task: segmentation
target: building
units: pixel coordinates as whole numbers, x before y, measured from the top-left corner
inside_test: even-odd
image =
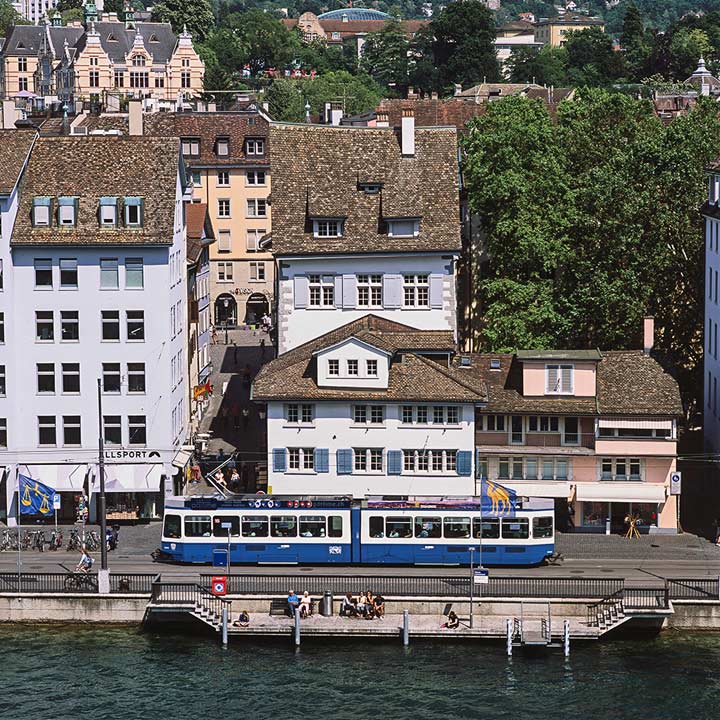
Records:
[[[0,98],[32,99],[43,104],[89,101],[107,103],[111,94],[116,98],[152,98],[177,102],[178,97],[189,99],[199,96],[203,91],[204,64],[193,47],[191,35],[185,31],[176,37],[168,23],[134,22],[134,11],[126,11],[124,23],[113,13],[103,15],[101,20],[89,22],[86,30],[79,22],[68,26],[42,25],[9,27],[0,52]]]
[[[276,263],[276,280],[278,349],[280,354],[370,313],[419,329],[448,331],[456,336],[456,264],[460,249],[457,131],[451,127],[416,128],[412,109],[404,111],[400,129],[299,125],[272,123],[270,130],[270,161],[273,171],[273,213],[272,250]]]
[[[553,47],[560,47],[564,45],[568,34],[572,32],[595,28],[604,31],[604,21],[600,18],[586,16],[566,15],[560,17],[547,19],[542,17],[536,24],[534,36],[535,42],[544,45],[549,45]]]
[[[33,24],[37,24],[47,17],[49,11],[54,10],[57,4],[58,0],[16,0],[11,4],[19,15]]]
[[[92,510],[99,485],[98,454],[98,404],[101,400],[109,518],[159,517],[165,495],[172,493],[176,458],[187,433],[188,410],[186,297],[187,293],[185,213],[186,179],[178,139],[103,137],[39,137],[17,130],[2,133],[2,243],[0,257],[4,273],[0,301],[0,369],[3,381],[0,402],[4,512],[11,518],[17,510],[13,499],[19,472],[58,490],[62,499],[60,516],[64,521],[74,517],[76,496],[88,494]]]

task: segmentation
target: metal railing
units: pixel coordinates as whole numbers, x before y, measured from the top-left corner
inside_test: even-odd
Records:
[[[623,601],[625,609],[640,610],[648,610],[667,609],[670,607],[669,602],[669,592],[667,586],[663,588],[625,588],[623,594]]]
[[[668,578],[666,582],[669,592],[669,596],[671,600],[720,600],[720,578],[709,578],[688,579],[682,578]]]
[[[94,587],[88,583],[79,588],[66,588],[66,581],[74,574],[70,573],[0,573],[0,592],[21,593],[34,593],[39,594],[73,592],[95,592],[97,587],[97,576],[93,574]]]
[[[587,625],[591,627],[606,628],[612,625],[624,614],[623,595],[624,590],[620,590],[596,603],[592,604],[587,607]]]
[[[151,602],[156,605],[174,605],[183,606],[190,610],[198,607],[206,610],[219,620],[222,616],[223,605],[231,605],[230,601],[218,596],[213,595],[208,589],[196,583],[184,582],[163,582],[157,577],[152,583]]]
[[[110,573],[110,592],[114,594],[120,593],[141,594],[151,595],[153,582],[160,579],[160,575],[156,573]]]

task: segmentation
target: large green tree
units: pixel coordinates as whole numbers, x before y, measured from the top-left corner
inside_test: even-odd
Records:
[[[6,0],[0,0],[0,36],[4,36],[7,29],[10,25],[27,24],[27,22],[16,11],[11,3]]]
[[[409,84],[410,62],[410,43],[402,24],[396,20],[391,20],[379,31],[368,35],[364,44],[361,62],[361,67],[380,83],[386,86],[393,87],[403,94]]]
[[[567,55],[567,59],[569,79],[573,85],[588,85],[595,86],[609,84],[623,74],[623,56],[614,50],[611,38],[598,28],[594,27],[568,33],[565,48]]]
[[[214,25],[214,16],[208,0],[162,0],[153,6],[152,19],[157,22],[169,22],[176,33],[182,32],[184,27],[198,40],[203,40],[210,32]]]
[[[510,57],[506,63],[506,67],[511,81],[516,83],[533,82],[538,84],[558,87],[563,86],[567,83],[567,52],[563,47],[557,48],[546,45],[541,48],[527,47],[519,47],[513,50]]]

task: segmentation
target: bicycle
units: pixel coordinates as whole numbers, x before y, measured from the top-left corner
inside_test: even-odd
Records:
[[[73,527],[71,530],[66,549],[68,552],[73,551],[82,551],[82,540],[79,533],[77,529]]]
[[[97,591],[98,587],[96,576],[88,573],[78,572],[71,572],[65,577],[64,584],[65,591]]]

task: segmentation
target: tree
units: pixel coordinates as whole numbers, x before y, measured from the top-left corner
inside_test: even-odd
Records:
[[[532,82],[543,85],[556,86],[564,86],[567,81],[567,51],[563,48],[556,48],[546,45],[541,48],[519,47],[513,50],[506,64],[509,75],[510,81],[515,83]]]
[[[0,36],[4,36],[8,28],[13,25],[18,25],[27,24],[27,21],[19,15],[11,3],[6,0],[0,0]]]
[[[74,9],[82,9],[84,4],[83,0],[59,0],[56,6],[56,10],[62,14],[69,10]]]
[[[431,21],[430,25],[434,40],[432,47],[434,62],[438,70],[438,82],[442,88],[450,86],[455,83],[471,86],[486,80],[491,82],[500,80],[500,76],[494,43],[496,33],[493,13],[479,0],[457,0],[446,6],[438,16]]]
[[[651,45],[646,34],[642,15],[635,3],[630,3],[627,7],[623,22],[623,28],[620,37],[620,42],[625,58],[625,68],[627,76],[634,81],[641,81],[647,74],[648,62],[651,52]]]
[[[403,96],[409,84],[410,62],[409,58],[410,44],[406,33],[401,23],[395,19],[387,22],[380,31],[369,34],[363,47],[363,52],[360,66],[381,84],[396,88]]]
[[[615,52],[610,37],[598,28],[594,27],[568,33],[565,46],[569,73],[574,85],[589,85],[593,86],[609,84],[623,74],[623,59],[621,54]]]
[[[184,27],[198,40],[204,40],[210,32],[214,25],[214,16],[208,0],[163,0],[153,6],[152,20],[156,22],[169,22],[176,33],[182,32]]]
[[[328,45],[325,39],[319,38],[307,43],[303,42],[298,38],[296,42],[297,51],[295,59],[303,68],[309,71],[314,70],[319,74],[339,70],[349,70],[354,67],[354,63],[349,63],[343,52],[342,48]]]
[[[687,29],[683,28],[673,34],[670,44],[670,71],[673,77],[678,80],[685,79],[693,73],[697,66],[699,59],[702,55],[706,60],[712,60],[713,56],[709,39],[707,33],[699,29]]]
[[[276,79],[267,89],[264,96],[268,104],[270,117],[278,121],[301,122],[304,118],[304,106],[305,102],[298,82],[287,79]]]

